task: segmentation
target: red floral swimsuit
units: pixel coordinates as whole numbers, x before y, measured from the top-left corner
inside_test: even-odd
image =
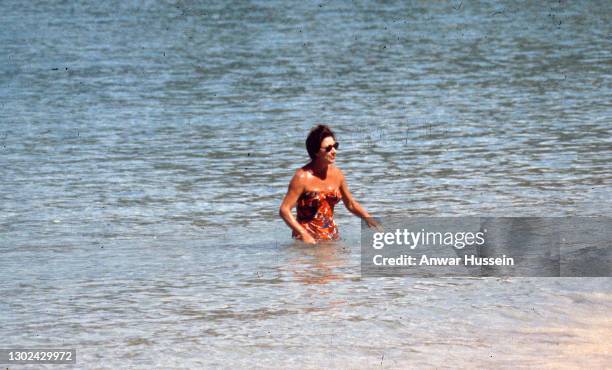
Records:
[[[317,192],[318,191],[305,192],[300,196],[297,202],[297,220],[317,241],[324,240],[335,240],[339,239],[338,229],[333,217],[334,206],[342,199],[341,192],[337,191]],[[301,235],[295,233],[294,230],[293,237],[297,239],[302,239]]]

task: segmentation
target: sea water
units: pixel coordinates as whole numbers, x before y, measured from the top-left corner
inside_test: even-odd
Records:
[[[374,216],[586,216],[611,215],[612,141],[609,2],[439,2],[415,4],[366,1],[345,2],[189,1],[28,2],[4,1],[0,15],[0,240],[0,348],[27,347],[76,348],[78,368],[247,368],[387,367],[558,366],[610,367],[612,290],[609,278],[468,278],[462,279],[360,278],[359,223],[340,203],[335,211],[343,241],[315,248],[293,243],[277,211],[293,171],[308,161],[303,139],[315,123],[329,123],[341,144],[337,160],[356,199]]]

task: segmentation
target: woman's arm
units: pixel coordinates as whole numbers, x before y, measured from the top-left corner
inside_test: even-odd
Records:
[[[284,198],[279,210],[279,215],[292,230],[297,234],[301,235],[304,242],[310,244],[315,244],[316,242],[312,235],[303,227],[299,224],[293,215],[291,210],[296,204],[299,197],[302,193],[304,189],[303,181],[304,175],[298,170],[290,182],[287,193]]]
[[[369,214],[353,197],[349,190],[348,185],[345,178],[341,172],[341,183],[340,190],[342,195],[342,199],[345,206],[350,212],[363,219],[366,221],[369,227],[379,227],[379,225]]]

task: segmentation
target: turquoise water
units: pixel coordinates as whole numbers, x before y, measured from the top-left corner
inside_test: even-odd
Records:
[[[373,215],[432,216],[487,215],[543,216],[610,215],[612,144],[609,2],[467,3],[405,4],[401,2],[260,2],[212,3],[131,1],[94,3],[5,2],[0,17],[0,155],[0,293],[0,347],[75,347],[79,368],[153,367],[385,367],[552,366],[609,366],[612,295],[608,279],[359,279],[359,222],[340,205],[336,212],[343,243],[313,250],[294,245],[277,211],[293,171],[308,160],[303,144],[308,129],[318,121],[332,125],[342,145],[336,162],[346,173],[352,193]]]

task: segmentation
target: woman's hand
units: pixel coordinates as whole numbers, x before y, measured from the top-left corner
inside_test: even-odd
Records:
[[[303,242],[307,244],[316,244],[316,241],[312,235],[307,231],[306,231],[302,234],[301,234]]]
[[[374,218],[370,217],[365,218],[365,220],[368,225],[369,228],[374,229],[380,232],[383,232],[384,230],[384,229],[381,224],[377,222]]]

